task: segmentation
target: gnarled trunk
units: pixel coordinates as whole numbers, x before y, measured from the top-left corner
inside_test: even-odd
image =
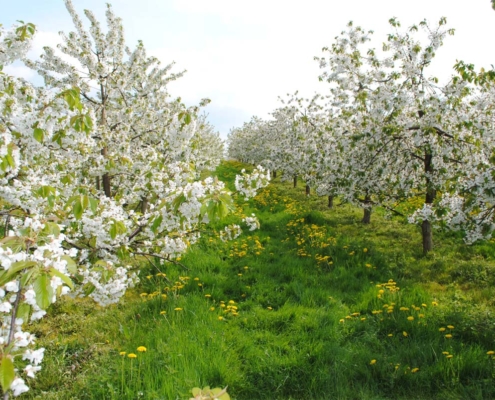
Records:
[[[310,194],[310,186],[306,184],[305,191],[305,193],[308,197]]]
[[[293,178],[293,187],[295,188],[297,187],[298,179],[297,181],[297,176],[296,174]]]

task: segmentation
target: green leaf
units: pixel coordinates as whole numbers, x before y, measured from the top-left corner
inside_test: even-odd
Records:
[[[4,353],[0,365],[0,382],[2,389],[4,393],[8,391],[15,377],[15,373],[14,366],[13,362],[10,356]]]
[[[152,224],[150,229],[151,229],[153,233],[156,233],[156,231],[161,224],[163,219],[161,214],[156,218],[155,218]]]
[[[51,280],[48,274],[44,273],[40,275],[35,281],[33,285],[34,290],[36,294],[36,301],[39,307],[44,310],[50,305],[52,300],[53,294],[53,289],[50,283]]]
[[[93,213],[96,213],[98,206],[98,200],[93,198],[89,198],[89,204],[90,208]]]
[[[77,272],[77,265],[75,261],[69,256],[68,255],[64,255],[60,257],[61,259],[66,261],[67,263],[67,270],[72,274],[76,274]]]
[[[56,276],[60,278],[66,285],[72,289],[74,289],[74,286],[72,280],[67,276],[56,269],[52,267],[51,267],[49,271],[51,276]]]
[[[44,139],[45,130],[39,128],[35,128],[34,131],[33,135],[35,139],[36,140],[40,143],[42,143]]]
[[[21,303],[18,308],[17,313],[17,318],[21,318],[22,319],[24,323],[28,322],[31,310],[31,306],[30,305],[25,303]]]
[[[76,200],[73,204],[73,212],[76,219],[77,220],[81,219],[83,214],[84,210],[83,206],[80,200]]]

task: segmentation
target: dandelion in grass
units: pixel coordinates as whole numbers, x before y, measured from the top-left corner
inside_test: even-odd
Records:
[[[123,351],[119,353],[121,357],[122,355],[124,357],[127,353]]]
[[[447,329],[445,327],[441,327],[440,329],[439,327],[439,332],[443,332]]]
[[[449,339],[453,337],[453,335],[451,334],[447,334],[446,333],[445,338]]]
[[[442,354],[445,355],[449,355],[449,352],[445,351],[443,351]]]
[[[391,333],[386,336],[391,337],[395,336]]]
[[[438,302],[434,301],[432,303],[433,306],[438,306]]]
[[[494,355],[495,353],[495,351],[489,350],[491,351],[489,351],[485,354],[490,355]]]
[[[224,320],[224,317],[220,316],[218,318],[219,322],[220,321]]]
[[[415,367],[417,368],[413,368],[411,371],[411,373],[417,373],[419,370],[419,368]]]
[[[367,253],[368,251],[367,247],[366,249],[365,247],[363,250],[364,253]]]
[[[160,315],[165,315],[166,313],[166,311],[160,311]]]
[[[375,360],[377,359],[373,359],[370,361],[370,365],[375,365],[377,361]]]
[[[408,337],[408,333],[405,331],[403,331],[403,335],[404,337]]]
[[[454,328],[454,326],[452,325],[448,325],[447,328],[451,330],[455,329]]]
[[[267,308],[268,310],[272,310],[274,309],[270,306],[268,306]]]
[[[412,321],[414,320],[414,317],[413,316],[409,316],[408,315],[407,320]]]
[[[143,346],[139,346],[137,349],[138,352],[146,352],[147,350],[147,348]]]
[[[450,354],[445,357],[448,359],[454,358],[453,357],[453,355]]]
[[[211,294],[205,294],[206,299],[207,298],[210,298],[211,296]]]
[[[132,359],[137,358],[137,355],[134,353],[129,353],[127,356]]]
[[[183,308],[178,307],[173,309],[175,310],[173,311],[183,311]]]
[[[339,323],[343,323],[346,321],[344,319],[340,319],[339,322]]]

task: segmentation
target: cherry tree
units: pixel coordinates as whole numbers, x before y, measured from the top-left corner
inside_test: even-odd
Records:
[[[109,7],[107,11],[108,32],[104,34],[91,12],[85,12],[91,23],[87,33],[69,0],[66,4],[77,31],[63,36],[65,42],[56,50],[46,47],[41,61],[24,61],[44,77],[46,86],[37,89],[24,80],[0,73],[0,212],[5,237],[0,242],[0,345],[2,352],[0,363],[0,382],[5,398],[12,394],[16,396],[28,390],[24,377],[33,378],[40,367],[44,349],[34,349],[34,336],[25,331],[30,322],[44,316],[47,308],[62,294],[89,296],[102,305],[114,303],[138,280],[139,264],[145,258],[174,263],[200,236],[200,227],[211,220],[223,217],[233,208],[232,193],[225,189],[223,183],[213,179],[198,180],[198,172],[203,168],[216,166],[223,153],[223,146],[218,136],[198,113],[200,107],[187,107],[178,100],[171,100],[166,90],[167,83],[181,75],[169,73],[170,66],[161,68],[158,60],[147,56],[142,42],[132,52],[124,45],[122,24]],[[0,30],[0,67],[23,57],[35,30],[33,24],[25,24],[8,31]],[[240,196],[249,197],[268,182],[269,176],[262,168],[251,174],[243,174],[236,180],[236,189]],[[242,220],[249,230],[258,227],[256,217]],[[225,228],[238,234],[241,228],[237,225]],[[202,152],[206,145],[210,152]]]

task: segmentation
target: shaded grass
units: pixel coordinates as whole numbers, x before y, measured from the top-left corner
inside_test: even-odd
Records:
[[[233,399],[475,399],[495,398],[494,360],[485,353],[494,348],[493,311],[493,244],[487,242],[468,248],[457,234],[441,233],[436,236],[435,251],[422,257],[419,230],[397,218],[387,218],[384,212],[375,213],[369,226],[360,225],[361,211],[344,204],[328,211],[325,199],[304,196],[304,188],[294,188],[277,180],[252,201],[239,203],[237,212],[227,219],[230,224],[255,211],[263,226],[260,231],[250,232],[229,243],[222,243],[216,234],[207,235],[180,260],[191,270],[167,264],[163,276],[150,266],[143,266],[141,286],[125,298],[122,304],[104,309],[96,307],[86,300],[65,300],[52,309],[50,317],[35,326],[36,334],[48,349],[43,369],[27,397],[49,399],[186,399],[194,386],[226,386]],[[230,185],[242,164],[225,162],[217,171],[218,176]],[[138,346],[146,346],[147,352],[137,353]],[[137,359],[127,358],[129,353],[136,353]]]

